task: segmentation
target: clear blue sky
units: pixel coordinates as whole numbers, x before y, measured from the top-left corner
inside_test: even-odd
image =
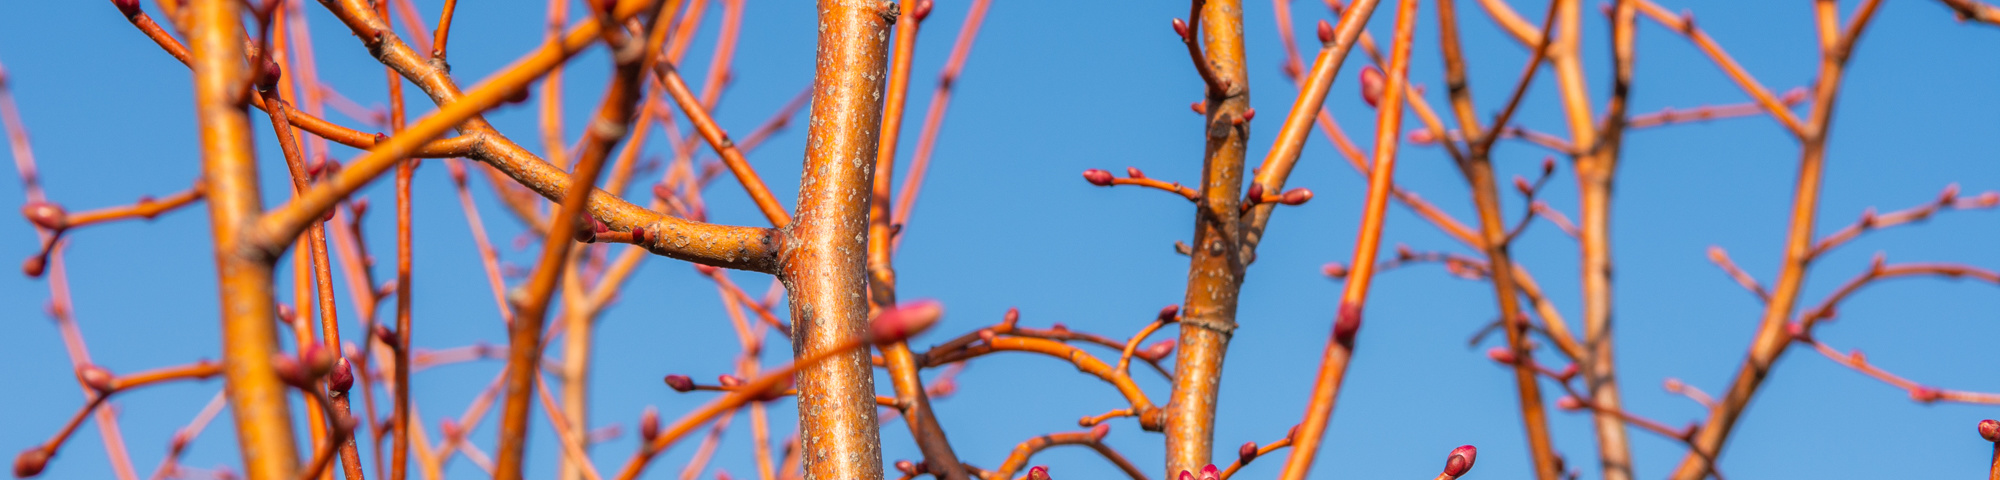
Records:
[[[899,261],[902,297],[942,299],[949,315],[919,346],[989,324],[1017,305],[1027,326],[1054,323],[1123,338],[1183,295],[1186,262],[1170,246],[1191,236],[1192,207],[1157,191],[1094,188],[1077,177],[1081,169],[1138,166],[1156,178],[1197,182],[1202,123],[1186,109],[1200,87],[1167,21],[1188,11],[1184,1],[996,1],[959,86]],[[1758,117],[1638,131],[1629,136],[1614,205],[1618,358],[1630,410],[1677,426],[1704,416],[1700,406],[1659,388],[1671,376],[1719,395],[1743,356],[1762,306],[1705,260],[1708,246],[1722,246],[1767,285],[1776,276],[1797,162],[1797,146],[1771,119]],[[182,190],[199,174],[189,73],[128,25],[108,2],[52,1],[0,5],[0,60],[8,69],[51,197],[76,211]],[[1526,478],[1529,469],[1510,376],[1465,339],[1496,314],[1490,287],[1424,265],[1379,276],[1355,358],[1315,478],[1423,478],[1436,473],[1450,447],[1470,443],[1482,449],[1475,478]],[[1868,206],[1890,211],[1926,202],[1954,181],[1970,194],[2000,188],[1991,139],[2000,109],[1999,28],[1957,23],[1937,1],[1888,1],[1861,43],[1837,111],[1821,211],[1821,234],[1851,222]],[[1795,348],[1748,411],[1721,463],[1731,478],[1966,478],[1983,471],[1989,451],[1973,428],[2000,408],[1912,403],[1903,392]],[[1219,409],[1218,452],[1278,438],[1300,418],[1342,285],[1320,276],[1320,265],[1350,257],[1364,183],[1316,133],[1290,182],[1319,194],[1308,206],[1281,209],[1249,273]],[[81,229],[67,245],[78,318],[98,362],[119,373],[219,357],[215,281],[205,212],[198,207],[156,219]],[[728,371],[736,346],[712,286],[681,261],[650,259],[601,324],[593,424],[630,423],[649,404],[672,418],[711,397],[671,393],[658,379],[669,372],[708,378]],[[2000,291],[1987,284],[1922,279],[1885,283],[1853,298],[1819,338],[1932,386],[2000,391],[1991,351],[2000,327]],[[975,360],[937,411],[962,459],[991,468],[1019,441],[1123,405],[1113,389],[1043,356],[999,355]],[[504,334],[442,162],[428,162],[417,176],[415,341],[421,349],[504,342]],[[15,392],[0,399],[0,451],[13,452],[47,438],[82,402],[53,324],[41,313],[49,292],[45,281],[0,274],[0,382]],[[750,1],[733,84],[716,115],[725,127],[745,134],[811,80],[813,10],[801,2]],[[1669,9],[1687,9],[1754,74],[1777,91],[1810,83],[1818,57],[1809,4],[1802,2],[1665,1]],[[1995,213],[1975,210],[1870,235],[1821,261],[1802,298],[1815,302],[1883,251],[1891,261],[1949,261],[2000,269]],[[1748,99],[1684,38],[1642,20],[1633,111],[1741,102]],[[455,73],[469,84],[527,51],[540,39],[542,1],[462,2],[452,40]],[[149,473],[178,429],[222,386],[219,380],[148,388],[116,399],[135,465]],[[1245,5],[1254,122],[1251,156],[1261,159],[1296,92],[1278,74],[1282,52],[1267,1]],[[1460,3],[1474,89],[1481,111],[1497,110],[1527,54],[1468,0]],[[323,9],[307,1],[324,80],[365,105],[385,99],[381,69]],[[1515,248],[1568,318],[1580,318],[1577,245],[1547,224],[1535,225]],[[903,156],[915,150],[915,129],[968,2],[940,0],[920,42]],[[1472,218],[1465,185],[1438,148],[1406,145],[1397,180],[1461,218]],[[418,406],[432,422],[459,411],[499,368],[490,361],[418,373]],[[804,131],[792,129],[750,157],[782,202],[793,204]],[[45,473],[50,478],[109,478],[96,427],[86,425]],[[568,126],[574,136],[597,97],[610,62],[597,50],[571,64]],[[1385,248],[1469,252],[1402,208],[1392,206]],[[1554,412],[1558,448],[1591,479],[1598,476],[1587,414]],[[1372,138],[1373,113],[1355,96],[1354,57],[1326,105],[1356,139]],[[1443,101],[1432,1],[1424,2],[1411,77]],[[1036,457],[1059,478],[1111,478],[1118,473],[1087,450],[1069,447]],[[1589,3],[1584,61],[1600,109],[1609,77],[1604,20]],[[1149,471],[1161,465],[1162,436],[1114,420],[1109,441]],[[1663,477],[1684,454],[1678,444],[1635,430],[1636,465],[1641,478]],[[488,227],[509,263],[531,265],[534,252],[509,246],[521,229],[475,181]],[[238,464],[226,414],[186,454],[191,467]],[[707,192],[716,221],[763,224],[741,189],[725,179]],[[1518,119],[1527,127],[1566,135],[1546,75]],[[376,186],[368,240],[384,266],[394,252],[388,190]],[[1503,175],[1532,174],[1547,151],[1504,141],[1496,156]],[[749,435],[737,423],[715,463],[739,477],[751,474]],[[34,252],[36,236],[25,221],[0,221],[0,253],[17,260]],[[267,132],[259,140],[267,203],[285,201],[282,166]],[[494,122],[530,148],[541,149],[529,108],[497,111]],[[918,458],[904,425],[884,426],[884,461]],[[551,477],[557,448],[539,419],[531,472]],[[1296,1],[1294,30],[1311,45],[1313,23],[1328,16],[1316,1]],[[1574,184],[1566,161],[1547,195],[1553,206],[1574,213]],[[593,453],[605,469],[625,460],[634,446],[631,431]],[[705,72],[715,12],[684,69]],[[692,450],[690,441],[660,459],[652,478],[675,473]],[[20,184],[0,181],[0,211],[19,210]],[[1273,476],[1282,462],[1266,458],[1243,472],[1250,478]],[[1142,375],[1151,398],[1164,403],[1167,383]],[[1543,2],[1514,2],[1526,17],[1540,19]],[[788,432],[796,422],[782,403],[773,424]],[[1394,11],[1378,12],[1374,30],[1385,39]],[[479,470],[459,460],[449,477],[476,478]],[[737,282],[762,289],[765,277],[738,273]],[[473,435],[491,449],[491,421]],[[417,0],[433,16],[442,2]]]

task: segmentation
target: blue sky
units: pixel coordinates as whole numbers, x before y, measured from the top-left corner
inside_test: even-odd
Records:
[[[995,1],[945,120],[930,176],[898,259],[902,297],[941,299],[950,313],[919,347],[996,322],[1009,306],[1021,308],[1025,326],[1055,323],[1123,338],[1183,296],[1186,261],[1170,247],[1191,235],[1192,207],[1160,192],[1090,187],[1077,172],[1137,165],[1155,178],[1197,182],[1202,123],[1186,109],[1201,87],[1167,21],[1188,11],[1181,1]],[[1703,417],[1702,408],[1659,387],[1670,376],[1719,395],[1742,359],[1762,306],[1706,260],[1709,246],[1720,246],[1767,285],[1776,277],[1797,166],[1797,144],[1767,117],[1638,130],[1628,137],[1613,211],[1618,361],[1630,410],[1677,426]],[[102,2],[63,1],[0,5],[0,48],[51,198],[76,211],[184,190],[199,174],[189,74]],[[1314,478],[1420,478],[1435,474],[1451,447],[1471,443],[1482,449],[1475,478],[1526,478],[1530,472],[1510,376],[1465,339],[1496,315],[1490,287],[1422,265],[1378,276],[1354,363]],[[1938,2],[1887,2],[1860,44],[1834,120],[1819,233],[1850,224],[1864,209],[1895,210],[1927,202],[1950,183],[1971,194],[2000,188],[1989,134],[1998,126],[2000,29],[1956,22]],[[1792,349],[1739,425],[1721,466],[1733,478],[1932,478],[1973,476],[1991,451],[1973,432],[1978,419],[2000,416],[1995,407],[1915,404],[1903,393],[1803,349]],[[1319,275],[1320,265],[1349,258],[1365,182],[1315,133],[1290,183],[1318,193],[1309,205],[1280,209],[1248,277],[1218,414],[1218,451],[1278,438],[1300,418],[1342,285]],[[216,292],[206,214],[199,208],[75,232],[66,250],[78,320],[99,364],[121,373],[218,357]],[[684,262],[650,259],[600,324],[593,425],[629,425],[648,404],[672,418],[711,397],[672,393],[658,379],[671,372],[706,378],[729,371],[736,345],[712,286]],[[1990,351],[2000,328],[2000,291],[1985,283],[1923,279],[1885,282],[1852,298],[1818,337],[1930,386],[2000,391]],[[1004,354],[975,360],[937,411],[962,459],[991,468],[1018,442],[1122,405],[1114,390],[1048,358]],[[417,175],[415,341],[421,349],[504,342],[504,333],[442,162],[427,162]],[[0,274],[1,381],[19,393],[0,399],[0,449],[24,449],[48,437],[82,402],[53,324],[43,314],[47,282]],[[749,2],[735,76],[716,118],[740,137],[810,83],[813,10],[798,2]],[[1808,3],[1673,0],[1774,91],[1808,85],[1819,60]],[[1817,263],[1802,299],[1815,303],[1883,251],[1890,261],[1943,261],[2000,269],[1995,212],[1969,210],[1866,236]],[[1743,102],[1748,98],[1683,37],[1641,21],[1633,111]],[[463,3],[454,26],[453,72],[470,84],[538,43],[544,3],[507,0]],[[151,387],[115,401],[136,467],[149,473],[178,429],[222,386],[220,380]],[[1282,52],[1267,1],[1245,5],[1252,104],[1264,113],[1252,127],[1251,158],[1263,156],[1296,92],[1278,73]],[[1527,55],[1471,2],[1459,2],[1474,92],[1480,111],[1497,111]],[[367,106],[385,99],[381,69],[321,7],[308,6],[323,80]],[[1533,226],[1514,249],[1568,318],[1580,318],[1577,245],[1546,223]],[[902,156],[912,157],[917,127],[968,1],[939,1],[920,41]],[[1473,211],[1464,184],[1439,148],[1405,144],[1397,180],[1463,220]],[[427,420],[457,414],[499,368],[486,361],[419,372],[415,392]],[[794,128],[750,156],[783,204],[794,204],[804,133]],[[610,63],[600,50],[573,61],[564,92],[572,137],[597,99]],[[109,478],[96,427],[86,425],[50,466],[48,478]],[[1385,247],[1470,253],[1401,207],[1391,207]],[[1553,412],[1558,449],[1590,479],[1598,476],[1587,414]],[[1442,104],[1433,3],[1423,2],[1411,76]],[[1325,106],[1361,141],[1372,137],[1373,112],[1355,94],[1353,57]],[[1606,25],[1591,3],[1586,14],[1585,67],[1599,109],[1608,91]],[[475,180],[475,195],[505,261],[528,266],[535,251],[511,246],[521,229]],[[1118,473],[1087,450],[1070,447],[1037,456],[1059,478],[1106,478]],[[238,464],[227,414],[190,448],[185,463],[199,467]],[[1109,441],[1141,467],[1159,468],[1162,436],[1113,420]],[[725,179],[707,191],[712,219],[727,224],[764,223],[740,188]],[[1685,452],[1676,442],[1633,431],[1639,477],[1663,477]],[[1565,135],[1549,75],[1541,77],[1517,120],[1526,127]],[[395,248],[385,181],[363,193],[376,205],[367,236],[383,266]],[[1548,151],[1504,141],[1495,154],[1502,175],[1533,175]],[[736,424],[715,463],[739,477],[751,474],[749,434]],[[268,204],[285,201],[282,164],[268,132],[258,139]],[[531,149],[541,149],[531,108],[496,111],[493,122]],[[0,252],[26,259],[38,241],[26,221],[0,221]],[[551,477],[557,450],[539,416],[530,472]],[[885,462],[919,456],[901,423],[883,427]],[[1545,198],[1573,216],[1575,184],[1565,161]],[[1296,1],[1293,30],[1311,45],[1313,23],[1328,16],[1318,2]],[[683,70],[704,72],[718,14],[714,9]],[[630,433],[594,449],[604,469],[623,461],[635,444]],[[671,476],[692,452],[691,441],[661,457],[652,478]],[[19,210],[20,185],[0,181],[0,208]],[[1245,470],[1246,478],[1274,476],[1282,462],[1267,458]],[[1165,401],[1167,382],[1141,375],[1154,401]],[[773,409],[779,432],[796,424],[783,402]],[[1386,41],[1394,11],[1382,10],[1373,28]],[[1525,17],[1541,19],[1542,2],[1513,2]],[[459,460],[449,478],[477,478],[479,470]],[[764,275],[734,275],[753,291],[768,284]],[[435,16],[440,0],[417,0],[419,10]],[[784,348],[768,348],[767,363],[783,362]],[[491,422],[473,436],[491,446]],[[413,116],[431,108],[413,97]]]

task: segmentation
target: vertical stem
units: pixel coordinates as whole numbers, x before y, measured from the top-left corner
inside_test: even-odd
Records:
[[[1548,425],[1545,404],[1539,389],[1538,378],[1528,345],[1528,325],[1519,304],[1521,295],[1514,275],[1492,275],[1492,283],[1505,328],[1508,347],[1518,361],[1512,365],[1525,430],[1537,478],[1543,480],[1554,480],[1562,475],[1560,461],[1556,458]],[[1508,226],[1500,211],[1500,201],[1490,157],[1482,153],[1469,158],[1464,172],[1471,187],[1479,218],[1482,243],[1493,272],[1508,272],[1514,269],[1509,251]]]
[[[894,4],[865,0],[820,0],[818,45],[811,119],[796,221],[786,227],[788,237],[781,255],[781,277],[791,295],[795,359],[815,358],[861,341],[868,328],[864,290],[867,286],[866,251],[873,168],[882,118],[882,94],[887,78],[887,31],[894,20]],[[796,374],[801,440],[808,480],[880,479],[882,468],[871,362],[866,348],[836,352],[825,361],[802,366]]]
[[[868,265],[871,305],[877,310],[894,307],[896,300],[896,274],[893,263],[893,234],[891,206],[891,189],[896,151],[902,123],[916,41],[922,19],[913,14],[907,14],[900,19],[875,160],[869,209]],[[906,425],[935,477],[946,480],[965,480],[969,478],[934,414],[918,369],[918,361],[906,342],[898,342],[880,347]],[[902,0],[902,12],[914,13],[925,0]]]
[[[1386,76],[1387,82],[1378,104],[1384,107],[1379,109],[1373,166],[1370,170],[1368,194],[1346,285],[1305,417],[1293,434],[1293,451],[1279,477],[1286,480],[1303,480],[1310,470],[1322,442],[1353,352],[1378,253],[1401,133],[1402,107],[1405,103],[1408,65],[1417,7],[1417,0],[1399,0],[1395,34]]]
[[[1612,28],[1614,67],[1613,94],[1607,109],[1604,126],[1594,139],[1578,137],[1574,143],[1588,146],[1576,160],[1576,173],[1579,183],[1579,239],[1581,255],[1584,314],[1584,356],[1581,370],[1592,404],[1601,466],[1605,480],[1631,480],[1633,476],[1627,426],[1624,417],[1621,396],[1617,387],[1612,316],[1613,303],[1610,223],[1613,186],[1621,150],[1632,78],[1636,10],[1629,0],[1620,0],[1614,8]]]
[[[1823,53],[1818,77],[1815,82],[1811,113],[1801,136],[1801,159],[1789,229],[1781,271],[1748,354],[1727,392],[1711,408],[1709,416],[1691,443],[1689,452],[1670,478],[1677,480],[1699,480],[1713,472],[1714,464],[1736,423],[1769,373],[1773,364],[1794,341],[1786,328],[1797,302],[1813,252],[1814,226],[1824,166],[1826,144],[1836,101],[1850,56],[1862,32],[1872,19],[1881,2],[1873,0],[1862,3],[1835,46]]]
[[[1242,249],[1243,225],[1239,218],[1249,124],[1241,119],[1249,108],[1248,75],[1245,65],[1241,0],[1211,0],[1200,2],[1198,25],[1202,26],[1204,58],[1219,82],[1228,86],[1226,91],[1212,92],[1206,100],[1205,145],[1201,200],[1197,202],[1189,276],[1184,303],[1173,392],[1165,413],[1167,477],[1184,470],[1197,472],[1211,461],[1214,432],[1214,418],[1224,359],[1230,337],[1237,326],[1236,311],[1247,260]]]
[[[253,480],[292,480],[299,465],[285,388],[269,363],[276,352],[273,287],[273,252],[243,248],[241,231],[260,216],[261,202],[244,96],[251,77],[243,66],[244,46],[238,34],[239,2],[228,0],[191,0],[187,14],[191,27],[188,36],[194,59],[196,111],[200,118],[204,173],[221,289],[225,377],[247,476]]]

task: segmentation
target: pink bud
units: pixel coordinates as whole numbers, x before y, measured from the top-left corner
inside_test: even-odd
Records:
[[[1504,347],[1494,347],[1487,352],[1488,357],[1496,362],[1511,365],[1516,364],[1518,360],[1513,352]]]
[[[1337,279],[1342,278],[1348,275],[1349,270],[1343,263],[1337,262],[1330,262],[1322,266],[1322,273],[1328,277]]]
[[[694,264],[694,268],[701,274],[705,276],[714,276],[719,272],[719,268],[713,266],[702,264]]]
[[[1331,44],[1334,40],[1334,31],[1332,26],[1324,20],[1320,20],[1317,25],[1317,34],[1320,41],[1324,44]]]
[[[1667,378],[1664,382],[1664,389],[1671,393],[1680,393],[1684,391],[1686,387],[1682,380],[1675,378]]]
[[[1218,468],[1212,464],[1208,464],[1203,468],[1198,480],[1220,480],[1220,474]]]
[[[1256,115],[1256,110],[1253,108],[1249,108],[1243,113],[1242,117],[1242,121],[1247,122],[1253,120]]]
[[[1190,36],[1189,32],[1189,28],[1186,22],[1176,17],[1172,22],[1172,27],[1176,34],[1185,41],[1188,41]]]
[[[1174,321],[1179,315],[1180,309],[1179,305],[1169,305],[1162,308],[1156,317],[1162,321]]]
[[[1313,193],[1308,189],[1302,187],[1289,190],[1283,193],[1278,202],[1287,205],[1295,206],[1305,204],[1313,197]]]
[[[934,300],[919,300],[900,304],[885,310],[876,315],[869,325],[871,337],[876,344],[885,345],[903,341],[932,326],[943,314],[942,304]]]
[[[1418,129],[1410,132],[1408,136],[1410,142],[1417,144],[1430,144],[1436,141],[1436,137],[1427,129]]]
[[[1367,66],[1360,72],[1360,82],[1362,98],[1370,107],[1376,107],[1384,89],[1385,81],[1383,73],[1374,66]]]
[[[1093,442],[1101,442],[1108,434],[1110,428],[1109,424],[1101,423],[1092,428],[1089,433]]]
[[[1524,178],[1518,175],[1513,178],[1515,188],[1520,194],[1526,196],[1533,196],[1534,192],[1534,187]]]
[[[1019,321],[1020,315],[1018,308],[1010,307],[1003,315],[1002,325],[1011,328]]]
[[[1171,339],[1166,339],[1156,343],[1138,352],[1134,355],[1150,361],[1159,361],[1164,359],[1172,353],[1177,344],[1175,340]]]
[[[1196,480],[1193,472],[1186,470],[1182,470],[1178,476],[1178,480]]]
[[[1134,167],[1128,167],[1127,170],[1128,177],[1136,179],[1142,178],[1146,178],[1145,174],[1141,170]]]
[[[1027,474],[1027,480],[1050,480],[1051,478],[1045,466],[1035,466],[1030,468]]]
[[[1097,186],[1109,186],[1113,185],[1113,176],[1109,172],[1098,169],[1088,169],[1083,172],[1083,177],[1090,183]]]
[[[317,342],[307,345],[301,349],[299,355],[302,365],[310,376],[317,378],[328,374],[334,367],[337,357],[332,349],[326,348]]]
[[[658,413],[654,407],[649,407],[643,411],[639,423],[639,435],[643,443],[650,443],[659,435],[661,426]]]
[[[52,231],[59,231],[65,229],[68,225],[67,213],[58,205],[43,201],[30,201],[22,207],[22,214],[32,223],[41,228]]]
[[[1247,466],[1257,457],[1259,449],[1256,442],[1252,441],[1246,443],[1239,447],[1239,457],[1238,464]]]
[[[344,356],[336,359],[331,372],[328,378],[328,386],[333,392],[346,393],[351,389],[355,379],[350,362]]]
[[[311,390],[314,377],[310,376],[305,367],[300,364],[298,360],[289,355],[280,353],[272,355],[271,366],[278,378],[285,383],[298,388]]]
[[[1199,115],[1206,115],[1206,106],[1204,102],[1191,102],[1190,107],[1193,111]]]
[[[894,463],[895,468],[906,476],[913,477],[921,474],[922,472],[918,471],[915,464],[908,460],[899,460]]]
[[[109,393],[113,391],[115,386],[115,376],[105,369],[96,365],[84,365],[76,369],[76,374],[80,382],[99,393]]]
[[[17,457],[14,464],[14,473],[17,478],[26,478],[38,475],[43,471],[50,457],[50,452],[39,446],[22,451]]]
[[[674,374],[665,376],[665,383],[675,391],[684,393],[694,390],[695,387],[690,377],[685,375]]]
[[[1936,388],[1928,387],[1917,387],[1910,390],[1910,395],[1912,400],[1923,403],[1933,403],[1943,399],[1944,395],[1942,391]]]
[[[724,374],[718,376],[718,381],[721,386],[727,388],[734,388],[740,386],[744,383],[744,380],[733,375]]]
[[[933,7],[933,2],[930,0],[923,0],[918,2],[911,13],[912,16],[915,20],[920,22],[927,18],[931,12]]]
[[[1557,400],[1556,405],[1561,409],[1570,411],[1579,410],[1585,407],[1581,399],[1574,396],[1565,395]]]
[[[1475,462],[1477,451],[1475,447],[1470,445],[1463,445],[1452,450],[1443,473],[1448,476],[1455,478],[1465,475],[1473,466]]]
[[[1985,419],[1980,422],[1978,426],[1978,431],[1983,438],[1991,442],[2000,442],[2000,422],[1992,419]]]

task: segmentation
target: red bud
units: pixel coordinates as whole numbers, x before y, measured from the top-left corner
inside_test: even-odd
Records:
[[[1324,44],[1331,44],[1334,40],[1334,31],[1331,25],[1324,20],[1320,20],[1317,25],[1317,34],[1320,41]]]
[[[1477,451],[1475,447],[1470,445],[1463,445],[1452,450],[1443,473],[1448,476],[1455,478],[1466,475],[1475,463]]]
[[[1203,468],[1198,480],[1220,480],[1221,477],[1218,468],[1212,464],[1208,464]]]
[[[115,387],[115,376],[105,369],[96,365],[84,365],[76,369],[76,374],[80,382],[99,393],[111,393]]]
[[[1239,457],[1238,464],[1248,466],[1258,455],[1259,447],[1256,442],[1252,441],[1244,444],[1238,449]]]
[[[1249,108],[1243,113],[1242,117],[1242,121],[1247,122],[1253,120],[1256,115],[1256,110],[1253,108]]]
[[[1545,176],[1550,175],[1554,172],[1556,165],[1555,161],[1553,157],[1545,157],[1541,166],[1541,175]]]
[[[112,0],[112,3],[119,9],[121,13],[129,19],[143,13],[139,0]]]
[[[272,59],[267,56],[263,60],[256,79],[257,86],[259,90],[268,92],[273,90],[282,76],[282,67]]]
[[[880,345],[891,344],[905,340],[930,327],[943,315],[942,304],[934,300],[919,300],[900,304],[879,313],[870,323],[870,334],[874,342]]]
[[[718,376],[718,381],[721,386],[727,388],[732,388],[740,386],[744,383],[744,380],[733,375],[724,374]]]
[[[22,451],[17,457],[14,464],[14,473],[17,478],[25,478],[39,475],[44,469],[50,457],[50,453],[40,446]]]
[[[1182,19],[1176,18],[1172,22],[1172,27],[1176,34],[1185,41],[1189,40],[1189,27]]]
[[[43,254],[39,253],[23,261],[22,270],[25,275],[32,278],[39,278],[46,272],[47,262],[46,258]]]
[[[372,332],[377,340],[387,345],[393,349],[400,349],[400,342],[398,336],[384,324],[377,324]]]
[[[921,0],[916,5],[911,13],[912,16],[915,20],[920,22],[927,18],[931,12],[933,7],[933,2],[930,0]]]
[[[1253,183],[1246,189],[1246,198],[1248,199],[1248,203],[1252,204],[1261,203],[1264,195],[1264,188],[1261,183]]]
[[[1348,275],[1349,270],[1345,264],[1338,262],[1330,262],[1322,266],[1322,273],[1327,276],[1336,279],[1343,278]]]
[[[1534,192],[1533,186],[1524,178],[1518,175],[1513,178],[1515,187],[1519,193],[1525,196],[1533,196]]]
[[[30,201],[22,207],[22,213],[30,222],[43,229],[57,231],[65,229],[68,225],[67,213],[58,205],[43,201]]]
[[[1160,310],[1157,318],[1163,321],[1174,321],[1179,315],[1180,307],[1177,305],[1168,305]]]
[[[1149,361],[1159,361],[1164,359],[1173,352],[1177,344],[1175,340],[1171,339],[1162,340],[1134,354]]]
[[[1029,471],[1026,478],[1029,480],[1050,480],[1051,478],[1045,466],[1033,466]]]
[[[1561,409],[1571,411],[1583,409],[1585,405],[1583,401],[1575,396],[1565,395],[1557,400],[1556,405]]]
[[[1410,142],[1417,144],[1429,144],[1436,141],[1436,137],[1427,129],[1419,129],[1411,131],[1408,136]]]
[[[899,460],[894,463],[895,468],[906,476],[913,477],[921,474],[923,472],[917,471],[916,464],[908,460]]]
[[[1980,422],[1978,426],[1978,430],[1982,438],[1992,442],[2000,442],[2000,422],[1992,419],[1985,419]]]
[[[659,435],[661,426],[658,413],[656,409],[650,406],[642,412],[639,422],[639,436],[643,443],[649,444]]]
[[[1385,81],[1383,73],[1374,66],[1368,66],[1363,68],[1360,74],[1360,85],[1362,97],[1365,103],[1372,107],[1376,107],[1384,89]]]
[[[308,374],[315,378],[327,375],[334,367],[337,357],[333,351],[317,343],[307,345],[300,350],[299,357]]]
[[[1308,189],[1302,187],[1289,190],[1283,193],[1278,202],[1287,205],[1295,206],[1305,204],[1313,197],[1313,193]]]
[[[336,359],[333,364],[332,370],[328,377],[328,385],[330,390],[341,393],[346,393],[352,388],[355,378],[352,371],[351,363],[344,356]]]
[[[674,374],[665,376],[665,383],[675,391],[684,393],[694,390],[695,387],[690,377],[684,375]]]
[[[1083,176],[1089,183],[1099,186],[1109,186],[1113,185],[1113,178],[1112,174],[1106,171],[1098,169],[1088,169],[1083,172]]]
[[[1128,167],[1127,171],[1128,177],[1136,179],[1141,178],[1146,178],[1145,174],[1140,170],[1135,167]]]
[[[1020,315],[1019,309],[1011,306],[1003,316],[1002,325],[1011,328],[1019,321]]]
[[[1182,470],[1176,479],[1181,480],[1195,480],[1193,472],[1186,470]]]
[[[280,353],[272,355],[271,366],[278,378],[288,385],[303,389],[310,389],[314,378],[308,374],[306,369],[298,360],[287,354]]]
[[[1512,351],[1504,347],[1495,347],[1488,350],[1487,354],[1489,358],[1499,363],[1511,365],[1515,364],[1518,360]]]
[[[503,100],[507,104],[517,104],[524,103],[530,99],[531,94],[529,89],[524,87],[515,91]]]
[[[1108,434],[1110,427],[1108,423],[1101,423],[1093,427],[1089,432],[1092,440],[1092,441],[1101,442]]]

